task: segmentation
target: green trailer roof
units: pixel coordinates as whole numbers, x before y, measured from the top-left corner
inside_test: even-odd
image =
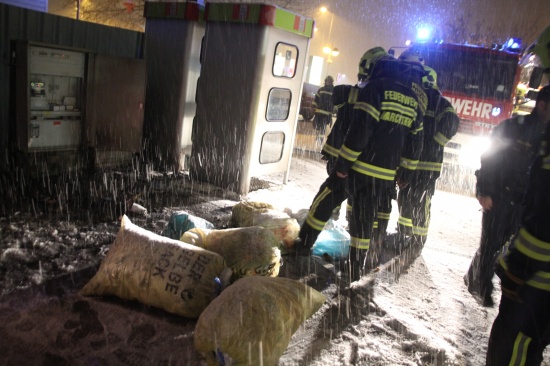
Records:
[[[311,38],[313,34],[314,24],[314,20],[294,13],[274,5],[264,4],[221,3],[206,3],[206,9],[205,20],[213,22],[225,22],[240,23],[257,24],[267,26],[271,26]]]

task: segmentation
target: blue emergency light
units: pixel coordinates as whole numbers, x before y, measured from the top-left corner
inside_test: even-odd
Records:
[[[420,42],[429,40],[431,34],[431,30],[430,29],[426,27],[421,27],[423,28],[419,28],[417,34],[417,40],[420,41]]]
[[[522,41],[521,38],[511,38],[505,43],[504,48],[504,49],[512,51],[518,51],[521,49],[521,45]]]

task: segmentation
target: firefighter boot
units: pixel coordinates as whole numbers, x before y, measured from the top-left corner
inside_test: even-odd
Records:
[[[365,261],[367,254],[368,250],[360,249],[351,246],[349,257],[349,272],[350,282],[354,282],[359,280],[364,273],[365,265]]]
[[[294,241],[295,252],[297,256],[311,256],[311,249],[316,241],[320,231],[314,229],[309,225],[305,221],[301,228],[299,233],[299,237]]]
[[[375,270],[379,267],[380,263],[381,249],[381,245],[378,241],[374,241],[371,245],[369,250],[368,250],[366,254],[364,272],[367,273],[371,271]]]

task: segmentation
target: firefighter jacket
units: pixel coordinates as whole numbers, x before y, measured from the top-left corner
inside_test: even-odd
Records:
[[[315,99],[313,105],[315,109],[316,119],[325,121],[324,124],[330,124],[332,120],[333,103],[332,100],[333,91],[334,87],[331,85],[325,85],[319,89],[315,96]]]
[[[480,169],[475,172],[477,178],[476,191],[477,196],[489,196],[520,204],[523,198],[527,181],[528,170],[538,151],[544,126],[544,121],[540,121],[535,111],[532,113],[526,116],[518,116],[505,120],[495,127],[491,136],[491,144],[489,150],[482,155]]]
[[[333,94],[333,103],[337,110],[337,118],[327,139],[321,153],[326,157],[337,158],[341,147],[348,131],[353,113],[353,108],[357,99],[359,88],[358,86],[344,85],[339,85],[334,87]]]
[[[539,152],[530,170],[521,223],[521,228],[516,236],[505,249],[499,259],[499,266],[497,272],[503,281],[503,285],[507,286],[506,279],[513,279],[513,284],[518,285],[526,284],[545,291],[550,291],[550,193],[550,129],[548,127]]]
[[[443,96],[439,90],[434,89],[425,90],[428,98],[428,106],[423,121],[423,130],[424,134],[423,149],[416,169],[414,181],[435,182],[440,175],[442,167],[444,154],[444,148],[447,143],[457,132],[460,120],[450,102]]]
[[[341,147],[335,170],[342,173],[348,173],[350,169],[360,174],[375,178],[380,182],[393,183],[396,176],[397,168],[409,171],[415,171],[422,148],[423,131],[422,120],[426,105],[419,101],[418,91],[421,77],[423,70],[419,75],[409,64],[398,61],[380,61],[376,65],[370,80],[359,92],[350,127],[344,143]],[[418,87],[413,90],[413,84]],[[382,62],[387,65],[379,66]]]

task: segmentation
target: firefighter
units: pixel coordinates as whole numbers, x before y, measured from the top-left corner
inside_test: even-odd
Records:
[[[374,222],[372,238],[365,265],[365,269],[376,268],[380,261],[381,250],[384,243],[391,214],[392,208],[392,200],[397,200],[397,196],[396,183],[388,186],[387,189],[386,194],[382,195],[383,199],[379,203],[376,222]],[[399,60],[406,62],[418,63],[422,65],[424,64],[424,60],[418,51],[407,50],[400,55]],[[417,92],[417,96],[422,99],[421,105],[427,104],[427,96],[423,91],[420,93]]]
[[[322,154],[327,161],[327,169],[329,176],[321,186],[311,205],[307,218],[302,225],[296,247],[298,255],[309,255],[311,248],[333,212],[347,198],[346,180],[337,178],[334,168],[338,155],[350,125],[354,107],[359,91],[366,83],[376,61],[384,56],[388,56],[385,50],[379,46],[366,51],[359,63],[358,82],[355,86],[345,85],[334,87],[334,93],[338,106],[338,116],[334,126],[327,139],[327,143],[323,146]]]
[[[336,120],[321,151],[322,157],[327,163],[327,173],[330,174],[335,164],[341,146],[349,128],[353,111],[353,107],[357,98],[358,92],[367,82],[369,73],[377,60],[383,58],[392,57],[381,47],[374,47],[365,52],[360,61],[358,71],[358,82],[355,86],[349,85],[339,85],[334,87],[333,94],[333,104],[337,110]],[[340,209],[340,204],[333,211],[332,219],[338,220]],[[348,203],[346,212],[349,212],[351,208],[350,201]]]
[[[435,192],[436,182],[441,173],[445,144],[454,136],[457,131],[460,120],[450,102],[442,95],[437,86],[437,73],[430,66],[424,66],[426,74],[423,78],[422,86],[426,92],[428,99],[428,107],[423,119],[424,133],[423,150],[417,167],[410,184],[399,190],[398,199],[399,215],[398,224],[398,230],[401,239],[405,241],[403,246],[408,248],[412,260],[419,255],[427,239],[430,216],[431,200]]]
[[[483,306],[493,307],[492,295],[493,287],[492,281],[496,256],[504,244],[516,231],[518,227],[522,207],[521,203],[524,195],[528,171],[538,151],[545,126],[548,119],[544,113],[550,99],[550,90],[548,85],[538,93],[535,106],[531,114],[524,116],[516,116],[502,122],[494,128],[491,137],[491,147],[482,155],[480,169],[476,171],[476,196],[483,210],[481,239],[479,247],[472,260],[468,271],[464,277],[468,290]]]
[[[334,80],[333,77],[329,75],[324,79],[324,86],[317,91],[313,105],[315,109],[315,113],[313,121],[314,128],[317,134],[317,142],[319,146],[322,142],[325,135],[327,126],[332,125],[333,101],[332,103],[333,87]]]
[[[521,220],[521,227],[513,239],[509,241],[497,261],[496,274],[500,278],[502,293],[498,314],[493,323],[489,340],[486,359],[486,366],[515,365],[540,365],[543,360],[543,352],[550,343],[550,191],[550,128],[548,124],[539,153],[531,167]],[[547,97],[537,111],[539,119],[550,120],[550,90],[546,86]]]
[[[424,72],[420,64],[391,60],[384,60],[376,63],[368,83],[360,91],[354,109],[352,122],[336,163],[336,177],[340,179],[348,178],[349,188],[353,203],[349,224],[350,241],[349,270],[350,282],[359,280],[364,271],[373,233],[373,225],[377,218],[377,209],[387,198],[389,190],[395,183],[396,178],[401,184],[406,185],[415,169],[422,149],[423,130],[422,121],[426,106],[426,97],[420,86]]]

